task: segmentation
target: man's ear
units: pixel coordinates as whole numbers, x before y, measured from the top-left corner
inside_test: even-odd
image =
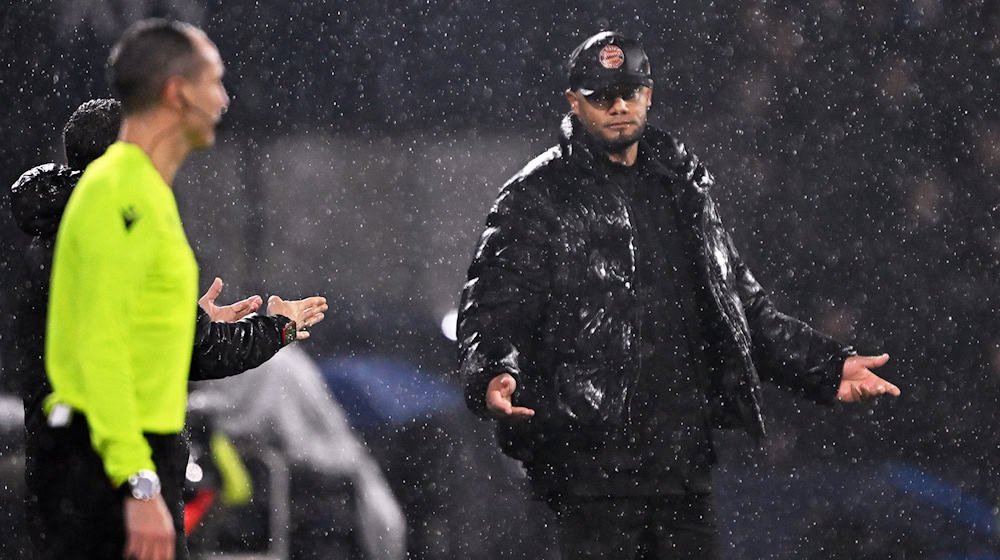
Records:
[[[573,91],[569,89],[565,90],[565,95],[568,102],[572,111],[579,117],[579,101],[577,97]]]
[[[177,75],[168,77],[164,85],[161,100],[164,106],[178,110],[183,110],[187,103],[185,95],[183,92],[184,84],[184,79]]]

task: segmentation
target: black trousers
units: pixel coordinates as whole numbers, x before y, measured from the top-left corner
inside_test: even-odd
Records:
[[[689,495],[641,497],[560,498],[549,502],[556,513],[561,560],[593,559],[612,560],[711,560],[719,558],[715,541],[716,525],[710,494],[687,494]]]
[[[91,445],[88,425],[82,414],[75,414],[72,423],[66,427],[32,426],[26,436],[26,476],[28,525],[35,559],[122,559],[125,542],[122,489],[113,488],[105,473],[102,461]],[[188,559],[184,532],[182,492],[189,449],[180,434],[162,435],[146,434],[161,483],[163,497],[172,516],[177,537],[175,559]]]

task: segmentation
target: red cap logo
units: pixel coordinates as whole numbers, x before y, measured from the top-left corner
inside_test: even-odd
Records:
[[[620,47],[610,44],[602,48],[598,56],[599,61],[604,68],[611,69],[615,69],[620,67],[624,64],[625,58],[624,53]]]

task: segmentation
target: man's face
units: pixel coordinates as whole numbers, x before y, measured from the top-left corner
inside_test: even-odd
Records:
[[[617,84],[585,97],[580,91],[567,91],[566,95],[573,111],[590,135],[602,143],[609,153],[620,153],[640,139],[646,126],[647,111],[651,101],[652,88],[643,86]]]
[[[191,79],[185,80],[183,91],[185,109],[183,119],[185,134],[191,146],[196,149],[209,147],[215,143],[215,128],[228,107],[229,99],[222,81],[224,66],[215,45],[203,35],[193,35],[193,40],[201,63],[196,75]]]

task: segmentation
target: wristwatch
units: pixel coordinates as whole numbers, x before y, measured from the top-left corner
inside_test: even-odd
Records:
[[[281,336],[283,346],[284,345],[288,345],[297,340],[297,325],[295,321],[291,320],[282,327]]]
[[[141,501],[150,501],[160,494],[161,486],[159,478],[157,474],[150,470],[142,469],[130,476],[127,481],[130,491],[132,497]]]

